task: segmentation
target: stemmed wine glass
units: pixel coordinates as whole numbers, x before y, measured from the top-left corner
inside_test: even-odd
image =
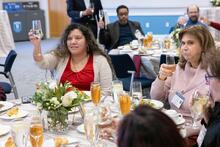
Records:
[[[92,15],[92,16],[91,20],[95,20],[93,15],[94,14],[95,4],[92,2],[90,2],[89,7],[91,10],[93,14]]]
[[[41,24],[41,20],[32,20],[32,30],[35,36],[40,39],[41,37],[42,39],[43,35]]]
[[[142,89],[141,82],[135,81],[134,81],[132,85],[132,99],[133,103],[138,104],[140,100],[142,97]]]
[[[104,11],[103,10],[99,10],[99,20],[101,21],[102,20],[103,22],[104,15]]]
[[[190,109],[191,113],[191,114],[193,121],[192,127],[195,129],[196,129],[200,126],[197,123],[198,121],[202,119],[204,111],[205,106],[208,102],[209,96],[209,90],[207,89],[198,89],[193,93],[192,100],[192,105]]]
[[[41,117],[39,113],[34,113],[31,119],[30,130],[30,140],[33,147],[42,147],[43,141],[43,127]]]
[[[90,147],[94,147],[97,142],[98,138],[98,127],[97,123],[98,121],[96,116],[95,118],[95,114],[94,116],[93,111],[87,112],[89,111],[87,111],[84,116],[84,124],[85,134],[90,144]]]

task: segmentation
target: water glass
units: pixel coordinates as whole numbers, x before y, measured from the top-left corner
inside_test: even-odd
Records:
[[[132,85],[132,99],[133,103],[138,104],[140,100],[142,97],[142,89],[141,82],[135,81],[134,81]]]
[[[119,92],[122,92],[123,90],[123,86],[122,81],[118,80],[114,80],[113,82],[112,80],[112,95],[115,102],[118,103],[118,96]]]
[[[92,82],[91,85],[90,89],[91,93],[92,102],[93,102],[96,107],[98,104],[99,104],[101,96],[101,86],[99,82]]]
[[[42,28],[41,25],[41,21],[39,20],[32,20],[32,30],[34,34],[37,38],[42,38],[43,36]]]
[[[166,57],[166,64],[173,65],[175,64],[175,56],[171,54],[167,54]]]
[[[12,136],[15,143],[17,147],[26,147],[27,145],[29,130],[30,123],[27,122],[29,121],[14,121],[11,127],[12,129]]]

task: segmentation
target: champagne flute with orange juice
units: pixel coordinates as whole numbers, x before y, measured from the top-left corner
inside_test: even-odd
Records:
[[[30,141],[32,145],[32,147],[42,147],[43,141],[43,127],[41,119],[40,114],[34,114],[32,117],[31,121],[30,132]]]
[[[91,95],[92,101],[96,107],[98,104],[99,104],[101,96],[101,86],[99,82],[92,82],[91,85],[90,89],[91,91]]]

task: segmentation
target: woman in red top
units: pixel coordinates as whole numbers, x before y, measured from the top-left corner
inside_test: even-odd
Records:
[[[40,43],[41,39],[35,35],[32,31],[28,34],[31,41],[34,46],[33,57],[37,64],[43,69],[56,70],[57,79],[62,83],[71,82],[73,86],[77,87],[81,90],[90,90],[90,83],[94,81],[96,82],[100,82],[102,91],[102,94],[106,94],[110,92],[111,88],[112,74],[112,68],[109,56],[101,49],[99,48],[93,35],[89,29],[82,25],[78,24],[70,24],[66,29],[62,37],[61,36],[61,41],[57,48],[46,54],[42,54],[41,49]]]

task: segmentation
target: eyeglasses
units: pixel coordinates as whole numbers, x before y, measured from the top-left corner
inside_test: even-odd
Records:
[[[210,78],[215,78],[217,76],[212,76],[208,74],[205,75],[206,84],[208,84],[209,86],[210,82]]]

